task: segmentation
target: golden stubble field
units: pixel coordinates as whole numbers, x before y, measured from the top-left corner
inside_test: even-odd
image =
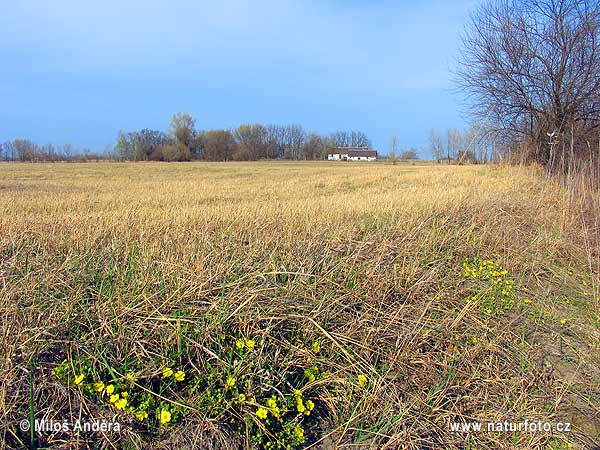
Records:
[[[0,448],[374,448],[588,448],[598,439],[600,402],[597,224],[585,199],[544,178],[537,169],[495,166],[471,166],[261,162],[257,163],[170,163],[0,164],[0,416]],[[518,421],[572,422],[572,432],[452,432],[451,423]],[[19,424],[32,416],[45,422],[118,418],[120,432],[23,431]]]

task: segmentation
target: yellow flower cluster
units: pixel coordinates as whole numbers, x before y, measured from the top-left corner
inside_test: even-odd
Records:
[[[126,408],[128,401],[127,399],[128,395],[128,391],[124,391],[119,394],[120,393],[116,393],[110,396],[109,400],[110,404],[111,402],[117,410],[122,410]]]
[[[300,442],[304,442],[304,430],[301,425],[297,425],[294,429],[293,431],[294,435],[298,440]]]
[[[277,401],[275,396],[272,397],[266,401],[266,405],[270,410],[271,414],[276,418],[280,418],[281,414],[281,410],[278,406]]]
[[[264,407],[259,407],[257,411],[256,412],[256,416],[260,419],[264,420],[267,418],[268,412]]]
[[[515,288],[513,282],[509,279],[507,270],[490,260],[486,260],[482,261],[477,258],[468,258],[463,263],[463,276],[468,279],[483,281],[487,287],[484,291],[480,292],[476,295],[465,298],[467,303],[479,300],[482,308],[489,315],[496,311],[500,314],[504,314],[506,309],[510,309],[513,305],[515,294]]]
[[[488,260],[481,261],[477,258],[472,259],[468,259],[463,262],[463,274],[465,277],[485,279],[483,280],[494,278],[498,279],[507,275],[508,271],[492,261]]]
[[[304,374],[308,381],[312,383],[316,380],[319,375],[319,371],[318,367],[314,366],[304,370]]]
[[[162,372],[162,378],[168,378],[172,376],[175,380],[175,381],[180,382],[184,381],[185,377],[185,372],[181,370],[174,372],[172,368],[168,367],[165,367]]]
[[[132,413],[139,421],[148,418],[148,414],[146,410],[148,407],[148,402],[143,402],[137,409],[129,404],[129,392],[125,390],[119,392],[113,383],[106,384],[101,380],[91,384],[91,389],[99,395],[102,396],[106,396],[108,403],[112,405],[117,411],[126,411]],[[125,377],[131,381],[131,379],[127,376]]]
[[[234,387],[236,383],[236,379],[234,377],[230,376],[228,376],[226,380],[225,385],[228,388],[232,388]]]
[[[358,382],[359,385],[364,388],[367,385],[368,381],[367,377],[363,374],[359,374],[357,378]]]
[[[313,400],[307,400],[305,403],[303,400],[301,391],[297,390],[294,393],[296,404],[296,408],[299,414],[310,415],[315,406]]]
[[[238,339],[235,344],[237,349],[240,350],[246,349],[250,351],[253,351],[255,347],[256,343],[256,341],[251,339]]]

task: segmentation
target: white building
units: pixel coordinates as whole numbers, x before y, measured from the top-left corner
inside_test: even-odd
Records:
[[[368,147],[335,147],[330,154],[326,155],[328,160],[338,160],[361,161],[375,161],[377,158],[377,151],[368,149]]]

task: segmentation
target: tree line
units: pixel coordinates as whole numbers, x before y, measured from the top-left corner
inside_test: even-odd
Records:
[[[312,132],[308,132],[300,125],[278,125],[244,124],[233,130],[223,129],[196,131],[194,119],[188,114],[177,113],[172,116],[170,130],[166,132],[145,129],[140,131],[126,133],[120,131],[114,151],[116,158],[123,160],[187,161],[192,160],[221,161],[244,161],[266,159],[310,160],[323,159],[332,148],[339,146],[363,146],[368,147],[372,144],[366,134],[356,131],[338,131],[329,136],[325,136]]]
[[[85,148],[79,149],[67,144],[63,146],[44,145],[40,146],[27,139],[20,139],[0,144],[0,160],[40,162],[48,161],[87,160],[158,161],[187,161],[194,160],[217,161],[245,161],[265,159],[310,160],[324,159],[334,147],[371,147],[371,142],[365,133],[358,131],[339,131],[327,136],[312,132],[308,132],[300,125],[280,125],[244,124],[232,130],[222,129],[198,131],[193,117],[185,113],[177,113],[172,116],[169,131],[164,131],[145,129],[130,132],[120,131],[114,148],[97,153]]]
[[[106,150],[103,152],[95,152],[88,148],[78,148],[70,144],[56,146],[52,144],[43,145],[39,145],[28,139],[15,139],[0,144],[0,161],[16,161],[39,162],[76,161],[98,160],[111,159],[111,150]]]

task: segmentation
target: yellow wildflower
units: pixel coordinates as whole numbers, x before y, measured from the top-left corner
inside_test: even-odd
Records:
[[[230,376],[229,375],[225,383],[226,387],[230,388],[234,387],[236,383],[236,379],[234,377]]]
[[[94,383],[93,388],[96,392],[100,392],[99,393],[103,391],[105,387],[104,383],[102,381],[98,381],[100,382]]]
[[[312,344],[312,349],[314,353],[318,353],[320,351],[321,347],[321,346],[320,342],[316,341],[315,340]]]
[[[136,418],[141,421],[147,418],[148,417],[148,413],[145,411],[139,411],[135,413]]]
[[[246,398],[245,394],[241,393],[240,395],[239,393],[237,400],[241,403],[245,402]]]
[[[302,392],[300,390],[296,389],[294,392],[294,396],[298,398],[301,398],[302,396]]]
[[[181,370],[175,372],[174,377],[175,380],[179,382],[180,382],[184,381],[185,377],[185,372]]]
[[[171,413],[166,409],[162,409],[160,413],[159,418],[161,424],[165,424],[171,421]]]
[[[127,400],[126,398],[122,398],[120,399],[114,403],[115,407],[117,410],[121,410],[125,408],[127,404]]]
[[[111,395],[109,400],[110,402],[111,403],[115,403],[119,400],[119,396],[120,397],[118,393],[114,393],[116,394]]]
[[[560,320],[560,322],[561,326],[565,326],[567,324],[568,320],[569,319],[564,318]]]
[[[128,392],[126,391],[121,392],[121,397],[126,398],[128,397]]]
[[[109,395],[113,394],[113,393],[115,389],[114,385],[110,384],[106,386],[106,393]]]
[[[306,408],[308,411],[312,411],[314,409],[315,405],[313,401],[311,400],[307,400],[306,403]]]
[[[361,387],[365,387],[368,381],[366,376],[362,374],[359,374],[357,378],[358,379],[358,383]]]
[[[267,418],[267,413],[268,413],[266,409],[262,407],[261,407],[256,411],[256,415],[258,418],[263,420]]]
[[[315,381],[316,379],[315,373],[317,372],[315,368],[314,370],[309,369],[305,369],[304,373],[306,378],[307,378],[311,383]]]
[[[294,429],[294,434],[296,438],[302,442],[304,441],[304,429],[299,425],[297,425]]]
[[[525,298],[523,301],[523,303],[527,304],[531,304],[532,302],[532,300],[528,298]]]
[[[240,350],[242,350],[244,347],[245,346],[244,341],[243,339],[238,339],[235,344],[237,349]]]
[[[164,367],[162,374],[162,378],[167,378],[173,375],[174,372],[173,371],[170,367],[166,367],[165,369]]]
[[[76,376],[74,380],[74,381],[76,385],[80,385],[83,382],[84,376],[85,375],[81,374],[77,376]]]
[[[475,344],[478,342],[478,338],[476,337],[472,337],[471,340],[472,343]]]
[[[301,398],[297,398],[297,402],[296,406],[297,410],[299,413],[303,413],[306,411],[306,407],[305,407]]]
[[[268,399],[266,403],[267,407],[270,408],[272,415],[277,418],[280,417],[280,409],[277,404],[277,401],[275,397],[271,397],[273,398]]]
[[[245,344],[248,350],[252,351],[254,349],[256,342],[255,340],[249,339],[245,341]]]

